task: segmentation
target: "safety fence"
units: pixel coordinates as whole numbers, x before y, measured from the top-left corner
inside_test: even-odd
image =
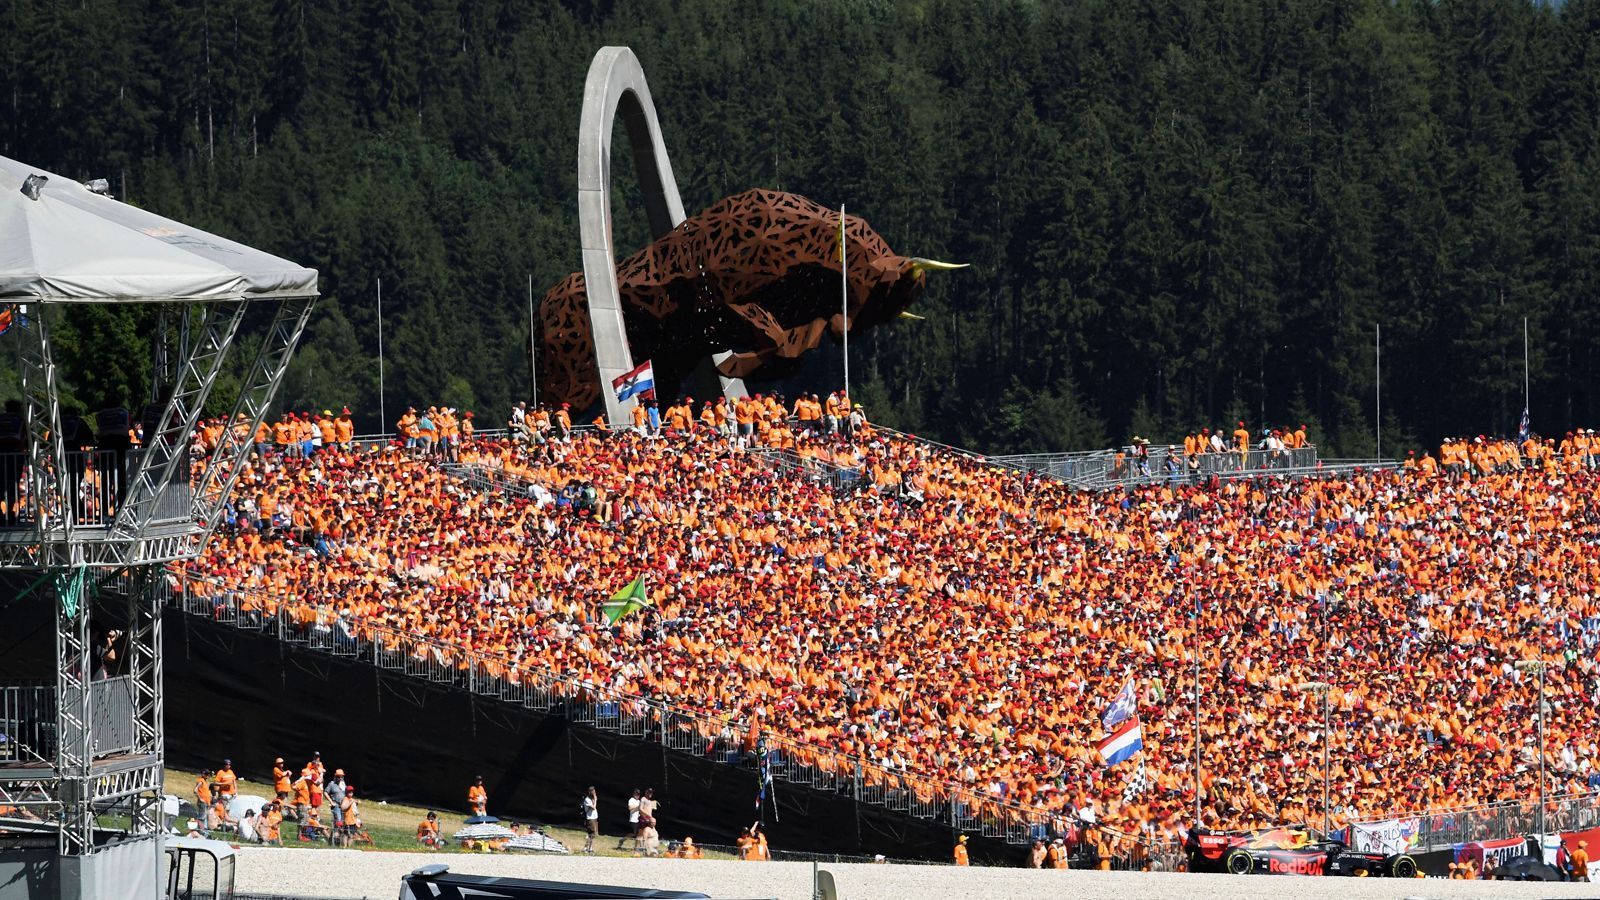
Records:
[[[0,686],[0,764],[28,763],[51,759],[55,755],[57,739],[57,690],[54,685],[38,683],[14,683]],[[91,752],[97,756],[125,752],[134,745],[134,689],[130,675],[91,681],[89,702],[92,740]]]
[[[838,492],[853,490],[863,485],[861,470],[857,467],[848,467],[814,456],[803,455],[787,449],[752,447],[746,450],[750,458],[786,476],[808,481]],[[537,496],[539,483],[494,465],[458,463],[441,463],[440,469],[478,492],[510,498],[532,498]]]
[[[1393,831],[1403,836],[1411,851],[1418,852],[1447,849],[1456,844],[1523,836],[1540,833],[1539,801],[1534,798],[1466,807],[1396,812],[1358,816],[1351,819],[1352,825],[1376,826],[1382,823],[1395,823]],[[1600,827],[1600,791],[1590,791],[1582,794],[1546,798],[1544,828],[1547,833],[1577,832]]]
[[[1266,478],[1312,478],[1345,477],[1363,471],[1382,471],[1400,467],[1391,460],[1319,459],[1316,447],[1275,450],[1229,451],[1188,455],[1167,446],[1132,446],[1116,449],[1059,453],[986,456],[879,425],[871,425],[872,431],[943,454],[1050,478],[1087,491],[1163,483],[1189,483]],[[844,492],[862,486],[862,472],[858,467],[843,466],[819,456],[798,453],[792,450],[751,444],[743,448],[777,470]],[[399,443],[393,435],[357,436],[357,445],[384,446]],[[474,432],[474,440],[499,440],[515,436],[505,428]],[[473,480],[474,486],[490,490],[514,492],[516,478],[506,475],[509,485]],[[599,431],[592,426],[574,426],[573,435]]]
[[[859,467],[846,466],[815,456],[804,455],[788,449],[760,447],[751,447],[748,451],[751,456],[776,471],[838,491],[851,491],[862,484],[862,473]]]
[[[125,501],[127,492],[136,487],[128,482],[129,475],[138,472],[148,450],[137,449],[70,451],[65,454],[66,489],[72,502],[62,504],[53,464],[47,467],[51,475],[51,487],[47,494],[45,506],[48,523],[54,525],[67,520],[80,527],[101,527],[111,525]],[[29,459],[27,453],[0,453],[0,530],[33,529],[37,526],[37,510],[28,473]],[[180,521],[191,515],[192,489],[185,479],[177,478],[164,485],[151,510],[150,521]],[[160,467],[162,459],[151,465]]]
[[[1272,450],[1263,449],[1187,454],[1175,447],[1134,445],[1122,448],[1078,453],[1006,455],[990,457],[990,461],[1000,466],[1038,474],[1088,489],[1101,489],[1118,486],[1171,481],[1269,477],[1293,477],[1316,473],[1328,467],[1318,460],[1316,447]],[[1358,461],[1360,466],[1381,468],[1394,465],[1376,461]]]
[[[1022,845],[1059,836],[1069,838],[1077,858],[1098,860],[1104,855],[1113,868],[1144,867],[1155,855],[1147,840],[1102,826],[1088,826],[1068,814],[1020,806],[989,793],[773,733],[762,734],[754,723],[719,718],[571,673],[557,673],[528,662],[472,650],[317,605],[223,585],[194,573],[171,572],[156,585],[164,602],[191,614],[243,630],[266,634],[295,646],[370,663],[385,670],[470,692],[721,763],[753,769],[764,767],[774,781],[843,794],[917,818],[945,822],[954,830]]]
[[[54,753],[56,724],[55,690],[53,685],[37,684],[0,684],[0,764],[28,763],[52,757]]]

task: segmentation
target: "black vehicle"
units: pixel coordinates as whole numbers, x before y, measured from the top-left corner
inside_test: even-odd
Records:
[[[544,900],[670,900],[705,900],[706,894],[697,892],[534,880],[507,877],[483,876],[450,873],[446,865],[434,864],[422,867],[402,877],[400,900]]]
[[[1311,842],[1295,847],[1254,847],[1242,844],[1229,850],[1224,858],[1224,869],[1231,874],[1247,874],[1258,873],[1295,875],[1382,876],[1401,878],[1415,878],[1418,871],[1417,861],[1405,854],[1390,855],[1353,851],[1344,842],[1332,839]]]

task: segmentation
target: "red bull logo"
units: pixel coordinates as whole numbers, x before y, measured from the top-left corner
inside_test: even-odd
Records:
[[[1276,852],[1268,854],[1268,873],[1278,874],[1320,876],[1325,874],[1326,855],[1319,853],[1295,853]]]

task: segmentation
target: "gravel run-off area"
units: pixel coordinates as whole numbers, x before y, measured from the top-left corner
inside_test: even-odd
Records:
[[[1003,868],[828,863],[820,867],[833,873],[841,900],[930,900],[934,898],[992,898],[1069,897],[1084,900],[1122,900],[1200,898],[1251,900],[1382,898],[1600,898],[1600,884],[1552,884],[1336,878],[1332,877],[1240,876],[1169,873],[1061,872]],[[241,892],[322,898],[392,900],[399,895],[400,876],[424,864],[447,863],[453,872],[699,891],[722,900],[753,898],[811,900],[812,866],[808,863],[757,863],[584,857],[431,855],[416,853],[268,848],[246,848],[239,853],[237,889]]]

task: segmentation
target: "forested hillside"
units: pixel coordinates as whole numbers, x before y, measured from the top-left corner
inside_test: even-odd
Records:
[[[649,77],[686,205],[691,211],[750,186],[788,189],[866,217],[900,252],[973,264],[934,281],[916,323],[898,323],[851,342],[856,392],[874,418],[946,440],[991,449],[1083,448],[1138,434],[1164,439],[1205,423],[1307,423],[1337,454],[1370,454],[1374,438],[1374,327],[1382,325],[1384,449],[1461,432],[1514,431],[1522,406],[1522,317],[1531,320],[1533,425],[1548,432],[1600,422],[1600,269],[1600,2],[1342,2],[1338,0],[1086,0],[1082,2],[813,0],[125,0],[0,3],[0,153],[74,177],[108,177],[117,196],[320,268],[324,297],[283,399],[294,406],[378,408],[375,280],[382,278],[389,418],[407,403],[452,402],[494,421],[527,390],[527,275],[538,293],[578,266],[575,202],[576,125],[583,78],[594,50],[609,43],[633,46]],[[148,371],[138,311],[105,311],[64,337],[82,350],[69,379],[82,399],[139,389]],[[631,163],[619,152],[619,238],[631,249],[648,237],[632,191]],[[825,389],[837,381],[838,350],[827,346],[790,384]]]

